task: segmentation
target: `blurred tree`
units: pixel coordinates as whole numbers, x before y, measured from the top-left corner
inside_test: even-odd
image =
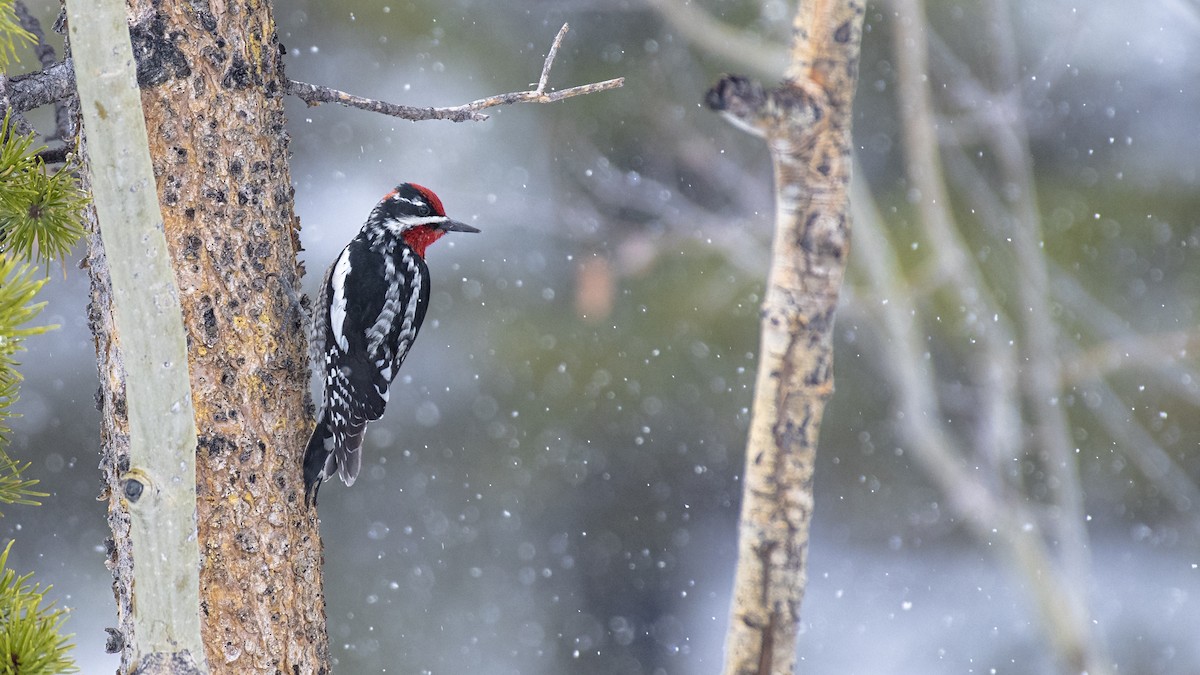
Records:
[[[1124,288],[1101,298],[1111,274],[1094,272],[1093,230],[1076,225],[1116,209],[1127,217],[1151,220],[1161,234],[1171,228],[1158,222],[1164,205],[1112,206],[1113,198],[1081,197],[1034,173],[1045,166],[1037,141],[1065,153],[1076,148],[1047,143],[1049,109],[1065,119],[1069,98],[1050,97],[1075,75],[1076,46],[1067,40],[1042,43],[1032,57],[1022,53],[1018,18],[1028,19],[1029,4],[998,2],[947,11],[919,0],[892,0],[873,26],[894,38],[889,55],[879,57],[878,78],[863,94],[894,96],[896,128],[866,119],[862,137],[895,145],[904,175],[892,190],[857,179],[852,199],[856,233],[844,315],[855,323],[856,350],[872,354],[873,371],[894,412],[879,424],[894,427],[897,456],[913,459],[939,493],[932,507],[943,508],[1024,587],[1041,623],[1041,635],[1064,672],[1112,672],[1115,666],[1097,622],[1092,576],[1088,505],[1104,501],[1103,489],[1084,494],[1085,471],[1101,486],[1113,467],[1130,467],[1130,483],[1162,497],[1193,532],[1200,525],[1193,513],[1200,492],[1189,474],[1187,446],[1135,412],[1141,408],[1120,370],[1136,371],[1141,391],[1153,388],[1171,392],[1179,405],[1195,406],[1196,369],[1187,357],[1197,331],[1186,311],[1170,315],[1181,329],[1145,334],[1141,330],[1155,322],[1124,320],[1112,305],[1126,302]],[[759,73],[780,57],[782,46],[741,44],[733,50],[716,47],[730,41],[729,28],[700,11],[663,0],[652,0],[664,18],[698,45]],[[1177,259],[1160,234],[1159,251],[1144,254],[1139,244],[1120,243],[1125,258]],[[1159,282],[1182,272],[1179,266],[1155,263],[1152,278]],[[1154,233],[1132,228],[1143,242]],[[1184,236],[1178,249],[1195,245]]]

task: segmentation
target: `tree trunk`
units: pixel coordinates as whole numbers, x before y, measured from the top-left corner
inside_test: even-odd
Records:
[[[833,323],[849,248],[850,224],[848,193],[851,167],[851,107],[856,84],[864,7],[860,0],[802,0],[795,19],[790,63],[783,84],[770,91],[748,79],[728,76],[709,92],[707,102],[742,127],[767,139],[775,172],[776,219],[772,261],[762,312],[759,362],[747,445],[737,563],[724,669],[727,675],[787,675],[794,671],[801,602],[805,591],[808,536],[813,504],[813,476],[819,428],[825,405],[833,391],[832,354]]]
[[[182,307],[198,444],[196,450],[197,518],[200,553],[200,613],[202,641],[209,666],[214,673],[323,673],[329,668],[321,578],[321,553],[316,514],[304,505],[300,457],[308,429],[306,345],[300,319],[285,290],[297,287],[298,223],[293,214],[283,109],[283,72],[269,4],[234,1],[222,3],[134,0],[129,7],[130,27],[164,232]],[[129,536],[129,512],[121,487],[121,476],[129,467],[129,434],[121,336],[113,321],[108,262],[94,223],[88,254],[92,283],[91,325],[95,336],[101,382],[102,458],[113,538],[109,557],[117,603],[123,672],[148,664],[133,663],[135,583],[141,561],[133,559]]]

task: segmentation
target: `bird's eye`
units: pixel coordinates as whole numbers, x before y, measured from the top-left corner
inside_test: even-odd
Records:
[[[431,212],[429,205],[421,204],[417,210],[419,215],[423,217],[425,216],[429,216]]]

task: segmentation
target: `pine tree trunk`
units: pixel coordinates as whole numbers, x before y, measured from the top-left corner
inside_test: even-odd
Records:
[[[307,387],[305,338],[285,288],[298,287],[298,223],[293,214],[282,97],[282,68],[269,5],[235,0],[223,3],[135,0],[129,4],[130,25],[164,230],[182,306],[198,443],[196,454],[201,633],[208,665],[214,673],[323,673],[329,668],[321,578],[321,550],[315,513],[305,507],[299,459],[310,423],[304,404]],[[109,556],[117,599],[119,639],[110,646],[122,650],[122,671],[133,669],[131,609],[136,602],[139,561],[132,558],[128,515],[119,480],[129,465],[127,408],[120,336],[112,319],[108,263],[94,227],[87,252],[92,282],[91,326],[95,335],[101,383],[98,400],[102,413],[102,460],[113,538]]]

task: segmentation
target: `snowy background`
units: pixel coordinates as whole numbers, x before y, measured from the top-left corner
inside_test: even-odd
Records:
[[[503,107],[486,123],[404,122],[356,110],[287,102],[308,292],[381,195],[401,180],[433,187],[452,216],[482,228],[483,234],[450,236],[429,250],[434,289],[428,318],[383,420],[369,429],[362,477],[352,489],[327,484],[321,500],[331,650],[339,673],[716,673],[719,669],[733,563],[741,468],[772,208],[766,149],[698,105],[719,73],[743,69],[682,36],[662,15],[633,0],[281,2],[274,9],[290,77],[400,103],[447,106],[530,86],[561,23],[572,24],[550,82],[560,88],[624,75],[626,88],[551,105]],[[1200,475],[1199,352],[1200,266],[1200,5],[1182,0],[1069,2],[1011,2],[1019,82],[1014,113],[1025,121],[1040,197],[1044,249],[1104,310],[1056,300],[1063,343],[1090,341],[1081,326],[1098,315],[1138,336],[1150,362],[1113,373],[1109,398],[1064,384],[1085,499],[1092,619],[1121,673],[1200,673],[1200,505],[1192,501]],[[989,545],[965,530],[898,434],[895,395],[877,371],[889,354],[870,321],[873,298],[854,271],[838,327],[837,390],[823,427],[801,655],[806,674],[1059,673],[1026,581]],[[98,470],[94,351],[85,323],[86,274],[71,264],[51,272],[43,320],[62,329],[29,341],[13,451],[53,495],[42,508],[6,507],[0,535],[18,539],[9,564],[36,574],[71,612],[79,662],[85,674],[113,672],[102,629],[114,623]],[[855,131],[863,181],[881,208],[895,247],[911,257],[922,251],[900,145],[890,4],[868,10]],[[995,50],[980,12],[949,2],[930,2],[929,21],[961,66],[985,72]],[[769,42],[787,36],[791,3],[706,1],[697,5]],[[1170,475],[1149,479],[1135,468],[1117,430],[1136,427],[1169,456]],[[943,365],[957,359],[955,325],[930,322],[925,358]],[[936,67],[930,76],[936,97],[954,88]],[[953,400],[958,382],[947,375],[936,386]],[[955,197],[960,218],[973,217],[966,198]],[[1118,415],[1100,412],[1119,393]]]

